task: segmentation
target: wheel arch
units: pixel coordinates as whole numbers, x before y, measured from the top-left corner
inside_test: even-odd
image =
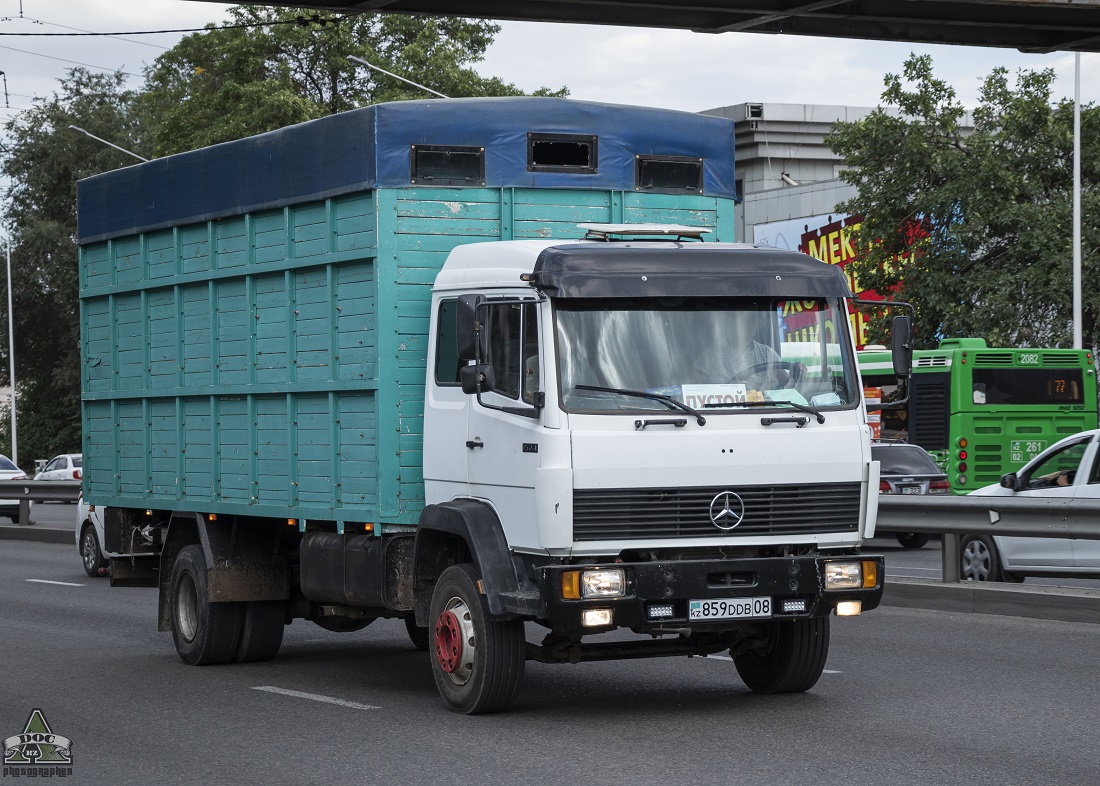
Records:
[[[483,502],[468,498],[426,506],[420,515],[414,549],[413,581],[414,591],[414,607],[417,623],[425,627],[428,623],[432,587],[442,572],[452,565],[470,562],[476,570],[491,613],[497,615],[506,613],[498,593],[515,591],[519,586],[504,529],[494,510]]]

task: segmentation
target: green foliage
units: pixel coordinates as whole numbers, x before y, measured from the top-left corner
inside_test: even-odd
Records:
[[[348,59],[349,54],[358,56],[377,66],[452,97],[521,95],[523,91],[497,78],[482,78],[469,66],[481,60],[500,27],[487,21],[368,13],[347,16],[297,9],[276,9],[250,6],[232,8],[232,23],[254,27],[213,30],[190,35],[156,61],[146,72],[146,90],[140,100],[150,118],[150,148],[159,156],[223,142],[366,105],[388,101],[430,98],[425,92]],[[566,95],[565,88],[557,91],[539,90],[540,94]]]
[[[6,214],[12,247],[12,281],[20,458],[25,470],[33,458],[48,458],[56,453],[80,450],[78,281],[76,247],[76,180],[135,162],[131,157],[68,128],[70,124],[125,147],[134,148],[136,124],[129,109],[134,95],[125,89],[123,74],[94,74],[74,68],[51,99],[37,99],[31,109],[10,119],[5,125],[0,171],[11,182],[6,195]],[[0,309],[4,327],[2,376],[7,377],[6,297]],[[0,439],[5,450],[10,450],[10,421],[6,415],[0,426]]]
[[[516,95],[521,91],[500,79],[480,77],[471,66],[481,60],[499,27],[484,21],[369,14],[342,17],[310,11],[236,7],[230,12],[234,22],[262,26],[229,30],[211,28],[187,37],[148,68],[143,91],[126,90],[122,73],[100,75],[73,69],[51,99],[36,99],[34,107],[5,123],[0,170],[9,181],[5,209],[12,246],[19,451],[24,470],[33,466],[32,459],[79,450],[81,429],[76,200],[77,180],[134,163],[132,157],[68,128],[73,124],[100,138],[150,158],[226,141],[372,103],[425,97],[423,92],[346,59],[349,53],[451,96]],[[0,401],[0,449],[10,454],[10,419]],[[0,329],[6,340],[7,300],[0,296]],[[0,377],[7,377],[7,340],[2,341]]]
[[[918,346],[935,346],[942,336],[980,336],[1001,346],[1069,346],[1072,338],[1072,102],[1051,103],[1052,71],[1020,71],[1013,85],[1006,70],[998,67],[984,81],[969,133],[966,115],[952,88],[933,74],[931,57],[911,56],[900,75],[887,75],[881,106],[862,120],[837,125],[829,146],[847,161],[843,176],[859,193],[836,209],[864,216],[859,239],[866,251],[855,267],[863,285],[881,292],[894,291],[894,299],[911,301],[917,308]],[[1100,310],[1100,223],[1094,219],[1100,206],[1100,110],[1090,106],[1082,109],[1082,188],[1085,345],[1098,343],[1097,315]]]

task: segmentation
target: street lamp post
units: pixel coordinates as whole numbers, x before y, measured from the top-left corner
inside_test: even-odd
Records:
[[[10,398],[11,422],[12,462],[18,466],[17,432],[16,399],[16,387],[14,349],[13,307],[10,236],[7,240],[6,260],[7,274],[8,331],[9,355],[9,380],[11,388]]]

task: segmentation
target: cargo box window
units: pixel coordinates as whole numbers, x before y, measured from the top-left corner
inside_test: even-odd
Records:
[[[594,135],[576,135],[541,133],[528,133],[527,171],[567,172],[585,174],[595,174],[597,170],[598,137]]]
[[[481,186],[485,185],[485,153],[483,147],[414,145],[410,149],[411,183],[427,185],[460,185]]]
[[[703,184],[703,160],[699,158],[674,156],[636,156],[635,185],[636,190],[670,194],[691,193],[701,193]]]
[[[457,300],[448,300],[440,303],[438,315],[438,323],[435,371],[435,381],[438,386],[456,386],[460,384],[459,371],[463,364],[458,356],[456,323],[457,307]]]

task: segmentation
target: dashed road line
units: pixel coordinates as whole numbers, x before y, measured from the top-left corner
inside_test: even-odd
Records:
[[[359,710],[376,710],[383,709],[379,706],[369,705],[328,696],[285,689],[272,686],[255,686],[251,689],[292,697],[311,700]]]
[[[37,583],[62,586],[80,587],[85,585],[81,583],[76,583],[38,579],[26,579],[27,582],[32,583]]]

